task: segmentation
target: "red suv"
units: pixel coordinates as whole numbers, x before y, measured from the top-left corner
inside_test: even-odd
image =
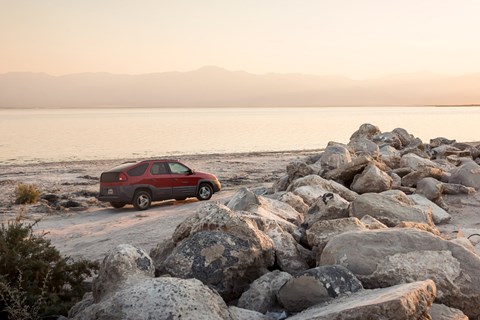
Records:
[[[183,200],[189,197],[196,197],[200,200],[209,200],[214,192],[220,191],[221,185],[216,176],[207,173],[197,172],[191,169],[177,160],[148,160],[135,163],[125,163],[101,174],[100,182],[100,193],[98,197],[99,200],[109,202],[114,208],[120,208],[128,204],[133,204],[136,209],[140,210],[144,210],[150,207],[152,201],[158,201],[170,199]]]

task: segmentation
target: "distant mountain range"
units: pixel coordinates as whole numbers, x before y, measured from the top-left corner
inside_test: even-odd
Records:
[[[100,73],[87,73],[53,76],[42,73],[12,73],[0,74],[0,107],[9,108],[127,106],[138,107],[228,107],[312,106],[408,105],[467,105],[480,103],[480,73],[461,76],[450,76],[423,72],[419,73],[393,75],[381,78],[368,80],[354,80],[340,76],[317,76],[297,74],[268,74],[260,75],[239,71],[230,71],[216,67],[205,67],[189,72],[171,72],[131,75]]]

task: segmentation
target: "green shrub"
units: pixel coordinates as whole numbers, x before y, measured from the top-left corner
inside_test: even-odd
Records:
[[[32,204],[37,202],[40,198],[41,193],[37,186],[33,184],[28,184],[20,183],[16,186],[15,191],[15,196],[16,200],[15,203],[18,204]]]
[[[80,300],[85,292],[83,282],[86,277],[90,277],[98,268],[98,263],[85,260],[75,262],[67,257],[62,257],[58,250],[45,238],[45,234],[37,235],[33,234],[33,225],[26,225],[17,221],[6,224],[2,224],[0,230],[0,319],[45,319],[53,316],[66,315],[73,304]]]

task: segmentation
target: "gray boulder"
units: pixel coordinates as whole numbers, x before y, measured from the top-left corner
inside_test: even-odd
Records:
[[[396,128],[391,132],[394,134],[399,138],[402,144],[402,147],[404,147],[412,143],[414,136],[408,133],[408,131],[402,128]]]
[[[289,178],[290,183],[291,182],[299,178],[313,174],[317,174],[318,170],[314,168],[310,165],[301,160],[295,160],[287,165],[287,174]]]
[[[253,208],[256,208],[260,203],[258,197],[255,193],[244,187],[242,187],[234,194],[227,204],[227,207],[234,211],[248,211]]]
[[[298,212],[304,214],[308,211],[309,207],[303,200],[301,197],[296,195],[291,192],[286,192],[280,196],[278,200],[284,202],[288,204]]]
[[[480,267],[480,257],[460,245],[425,232],[412,229],[401,229],[391,228],[387,229],[343,233],[332,238],[325,247],[321,256],[320,265],[340,264],[348,267],[361,281],[366,288],[386,287],[401,283],[431,279],[435,282],[438,292],[437,301],[444,304],[461,310],[470,317],[474,318],[480,316],[480,275],[478,271]]]
[[[358,195],[358,194],[350,190],[343,185],[337,182],[332,180],[328,180],[323,178],[318,175],[311,175],[297,180],[289,186],[288,191],[293,191],[303,186],[312,186],[319,187],[324,190],[337,194],[348,201],[354,200]]]
[[[443,170],[438,168],[428,167],[421,167],[420,169],[406,175],[402,178],[402,185],[409,187],[416,187],[417,183],[422,179],[427,177],[431,177],[437,179],[441,179],[443,175]]]
[[[381,133],[380,129],[376,126],[368,123],[365,123],[360,126],[358,130],[357,130],[351,135],[350,140],[352,140],[358,138],[372,139],[377,134]]]
[[[286,282],[293,277],[288,273],[275,270],[275,271],[267,273],[254,281],[250,284],[249,289],[242,294],[238,302],[238,307],[255,311],[265,314],[266,312],[280,309],[277,298],[277,294],[279,290]]]
[[[128,282],[134,281],[138,279],[149,278],[154,277],[155,268],[152,260],[146,252],[131,245],[125,244],[121,244],[109,252],[102,262],[98,275],[93,281],[93,297],[96,303],[112,294]]]
[[[359,218],[360,219],[365,215],[369,215],[375,218],[390,227],[393,227],[402,221],[409,221],[430,224],[428,225],[433,225],[432,216],[427,213],[417,208],[405,204],[391,197],[381,194],[367,193],[359,196],[351,203],[350,210],[350,216]]]
[[[288,320],[346,320],[383,319],[394,320],[417,319],[430,319],[427,313],[435,298],[436,291],[435,285],[431,280],[423,281],[397,285],[388,288],[371,290],[362,290],[352,294],[339,297],[325,304],[318,304],[300,313],[288,318]]]
[[[302,199],[304,203],[310,207],[316,202],[318,198],[321,198],[324,194],[331,193],[323,188],[324,187],[318,186],[313,185],[311,186],[302,186],[294,189],[293,192],[296,196],[298,196]],[[305,214],[304,217],[305,219]]]
[[[278,299],[283,306],[290,312],[298,312],[317,304],[331,300],[342,294],[356,292],[363,289],[362,285],[358,279],[345,267],[336,265],[317,267],[297,274],[283,285],[278,292]]]
[[[367,230],[366,226],[357,218],[351,217],[352,218],[347,218],[331,220],[319,221],[312,225],[306,232],[308,245],[313,248],[314,253],[316,254],[319,259],[321,253],[326,245],[330,239],[339,234],[346,232],[352,231]]]
[[[320,168],[327,170],[331,170],[337,168],[342,165],[351,161],[351,156],[349,150],[344,146],[340,144],[333,144],[326,147],[325,150],[320,159],[317,163],[322,167]]]
[[[372,217],[369,215],[364,215],[360,221],[364,224],[367,229],[373,230],[380,229],[384,229],[388,228],[388,227],[376,219]]]
[[[270,237],[273,242],[273,246],[275,253],[275,261],[280,270],[292,273],[308,269],[308,265],[298,248],[298,244],[292,235],[286,231],[274,220],[262,219],[262,221],[257,221],[262,231]]]
[[[387,145],[395,148],[396,149],[401,149],[402,147],[402,143],[400,139],[397,135],[392,132],[383,132],[385,133],[380,133],[375,135],[371,140],[381,146],[383,146]]]
[[[431,317],[432,320],[468,320],[468,317],[460,310],[453,308],[451,308],[442,304],[438,304],[434,303],[429,310],[428,313]]]
[[[193,278],[197,279],[215,290],[227,301],[238,298],[251,282],[264,274],[273,263],[271,252],[262,252],[258,246],[253,245],[250,241],[228,233],[216,231],[202,231],[196,233],[180,242],[166,260],[164,264],[165,271],[170,275],[184,279]]]
[[[434,148],[438,147],[442,145],[451,145],[455,143],[456,141],[457,140],[452,140],[442,137],[438,137],[436,138],[430,139],[430,143],[429,143],[432,148]]]
[[[426,158],[421,157],[416,154],[412,153],[408,153],[408,154],[403,155],[400,162],[400,166],[403,167],[408,167],[414,170],[415,171],[419,170],[423,167],[441,168],[440,167],[440,166],[434,162]]]
[[[316,221],[325,220],[345,218],[349,216],[349,207],[350,203],[338,195],[330,192],[326,192],[321,196],[317,198],[317,199],[309,209],[307,214],[305,214],[305,224],[309,226],[313,225]]]
[[[377,193],[382,192],[391,188],[393,180],[388,174],[381,170],[376,166],[370,163],[363,171],[362,173],[355,176],[351,188],[352,190],[360,194],[364,193],[375,192]]]
[[[72,319],[77,320],[89,319],[94,320],[128,320],[145,319],[160,320],[179,319],[230,320],[230,313],[225,303],[219,295],[197,280],[193,279],[180,279],[168,277],[146,279],[117,291],[111,296],[98,303],[92,305],[76,314]]]
[[[468,161],[459,167],[451,172],[451,175],[449,179],[449,183],[460,184],[465,186],[474,188],[479,191],[480,187],[480,165],[479,165],[473,161]]]
[[[297,211],[285,202],[280,201],[262,196],[258,196],[253,192],[246,188],[242,188],[235,193],[227,204],[227,207],[233,211],[247,211],[263,217],[275,220],[283,220],[287,222],[301,224],[304,218],[303,214]]]
[[[390,168],[392,169],[399,168],[401,159],[401,155],[399,151],[391,146],[387,145],[380,148],[380,157],[383,162]]]
[[[408,196],[417,206],[429,209],[432,211],[432,217],[433,221],[436,225],[441,224],[448,223],[451,219],[452,218],[450,214],[440,207],[431,201],[421,195],[417,194],[413,194]]]
[[[287,190],[289,183],[289,177],[288,175],[284,175],[281,177],[273,183],[272,188],[273,193],[275,193],[285,191]]]
[[[324,178],[336,181],[344,185],[350,185],[356,175],[361,173],[369,164],[374,164],[378,167],[382,169],[386,169],[385,165],[382,166],[379,162],[374,161],[370,156],[359,156],[348,163],[336,169],[329,171],[324,174]]]
[[[263,314],[258,312],[246,309],[244,309],[234,306],[230,306],[228,309],[230,316],[229,320],[271,320]]]
[[[380,153],[379,146],[374,142],[368,139],[364,138],[358,138],[351,140],[348,144],[348,146],[352,149],[356,156],[369,156],[373,158],[374,159],[378,159],[380,155]]]

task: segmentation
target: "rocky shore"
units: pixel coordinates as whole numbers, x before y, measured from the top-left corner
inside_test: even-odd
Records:
[[[203,203],[176,228],[171,236],[157,244],[149,253],[128,243],[120,245],[107,253],[98,275],[93,281],[93,291],[70,311],[69,317],[75,319],[366,319],[478,319],[480,315],[480,258],[476,247],[479,229],[480,147],[443,138],[433,138],[426,144],[402,128],[383,133],[375,125],[365,124],[353,133],[348,143],[330,142],[324,151],[309,154],[289,162],[283,175],[260,186],[233,188],[233,195],[224,201]]]

